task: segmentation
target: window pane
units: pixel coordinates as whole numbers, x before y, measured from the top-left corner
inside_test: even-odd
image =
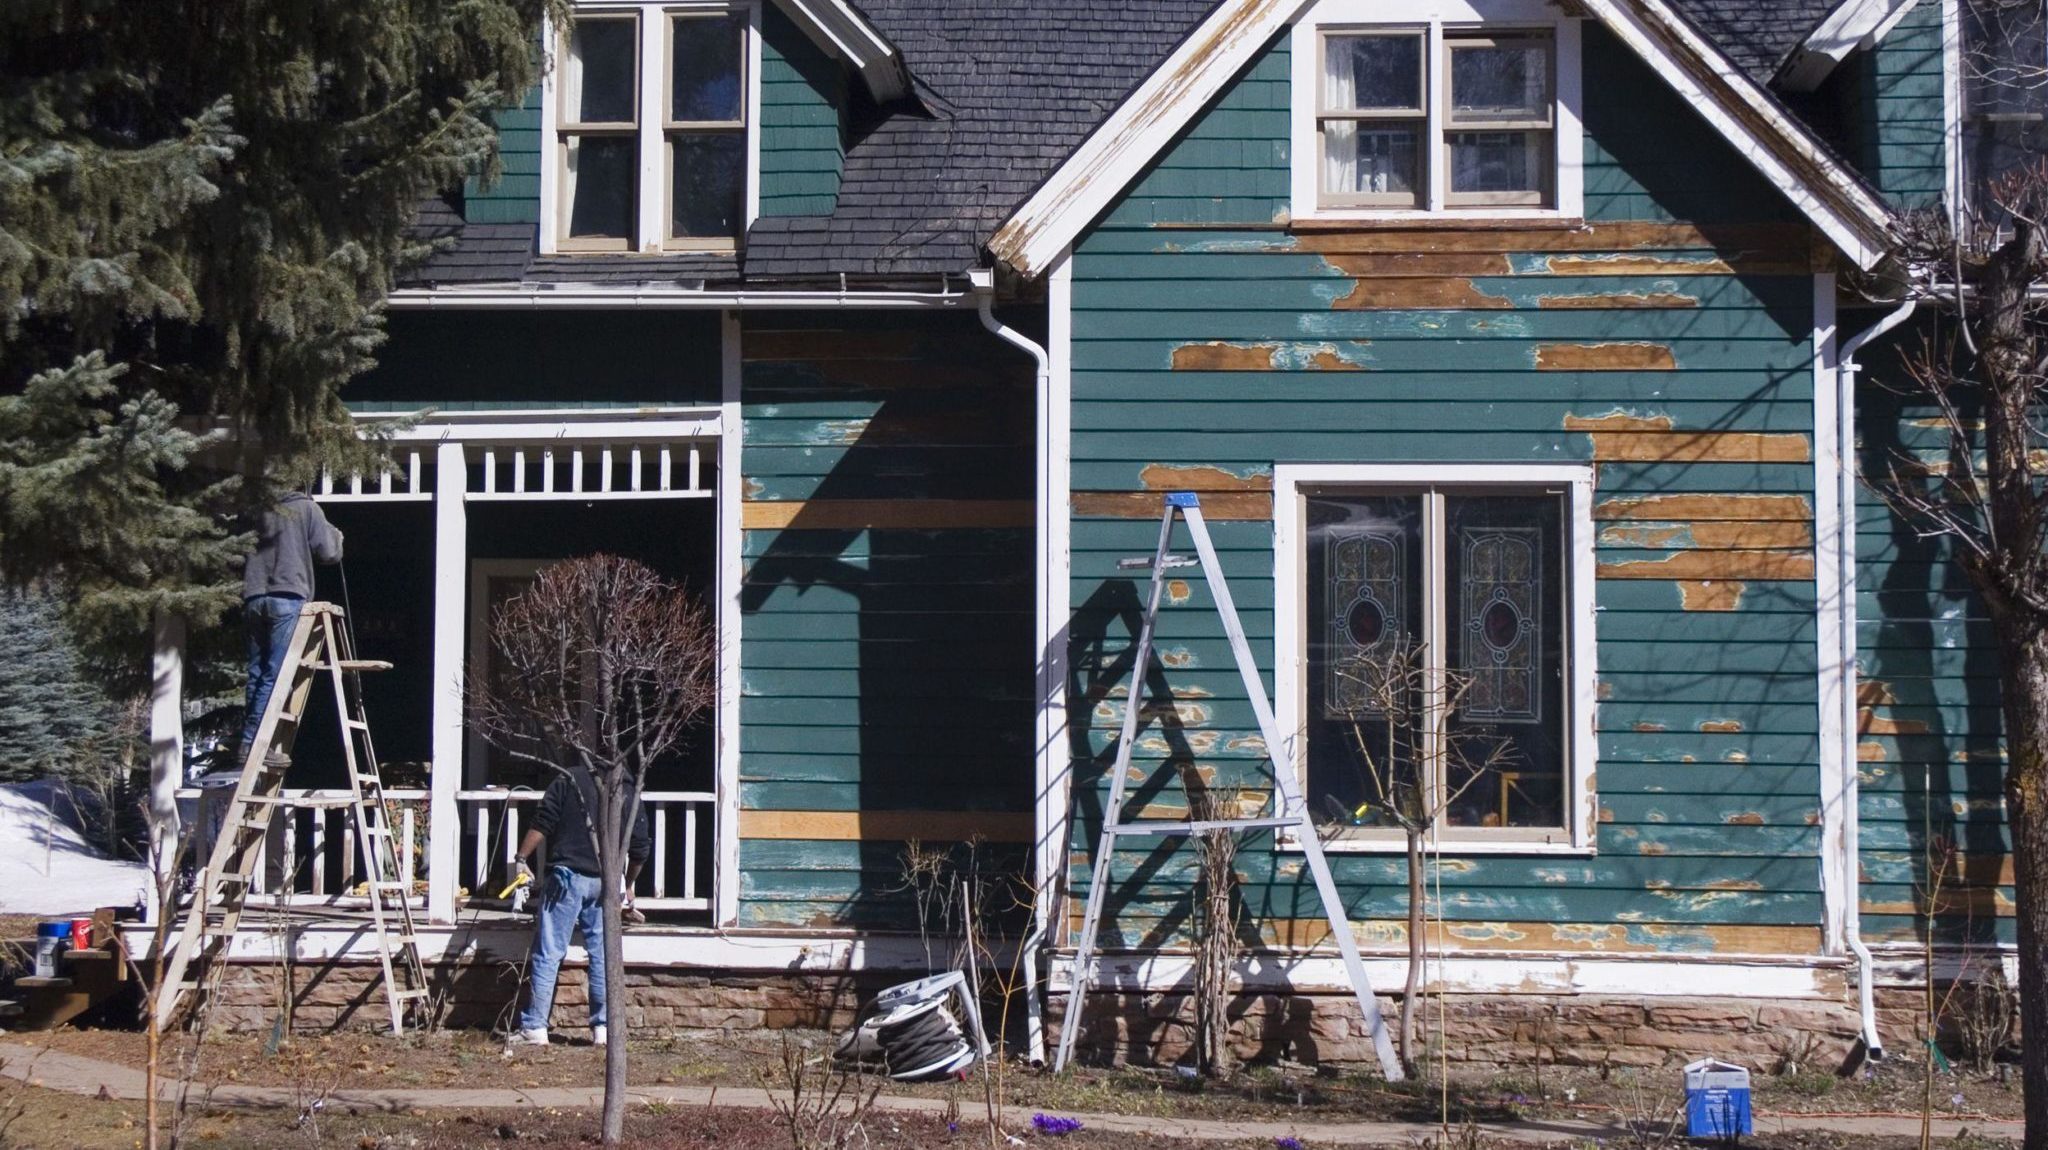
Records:
[[[742,224],[745,150],[743,136],[737,132],[677,134],[671,137],[671,236],[678,238],[737,238]]]
[[[1520,131],[1516,132],[1457,132],[1448,134],[1450,153],[1450,193],[1526,193],[1539,196],[1545,188],[1545,176],[1549,168],[1549,131]]]
[[[1418,131],[1415,127],[1334,120],[1323,123],[1323,192],[1338,195],[1382,195],[1415,197],[1417,185]]]
[[[1512,119],[1517,120],[1548,120],[1550,102],[1548,45],[1540,42],[1513,41],[1483,46],[1453,47],[1450,56],[1452,119],[1459,121]]]
[[[1422,659],[1422,576],[1421,501],[1419,496],[1320,496],[1307,499],[1308,723],[1308,799],[1314,819],[1341,825],[1388,825],[1388,818],[1372,808],[1394,796],[1412,794],[1418,757],[1416,740],[1422,699],[1414,681]]]
[[[745,18],[737,14],[712,18],[676,18],[672,20],[671,103],[670,120],[680,122],[738,122],[742,117],[741,58]]]
[[[1447,595],[1450,665],[1446,693],[1452,712],[1446,725],[1445,786],[1451,801],[1444,821],[1451,826],[1548,827],[1563,825],[1565,688],[1563,618],[1561,497],[1550,495],[1445,496]]]
[[[1423,38],[1419,35],[1396,36],[1327,36],[1324,41],[1324,109],[1335,111],[1358,110],[1420,110]]]
[[[568,39],[568,48],[563,85],[563,123],[621,123],[635,121],[636,22],[629,19],[584,19],[575,21]]]
[[[637,142],[631,137],[569,137],[566,141],[566,159],[562,191],[567,210],[567,235],[571,238],[632,238],[635,211],[633,190],[637,172]]]

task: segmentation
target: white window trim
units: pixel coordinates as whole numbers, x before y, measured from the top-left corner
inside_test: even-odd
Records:
[[[1532,0],[1321,0],[1291,27],[1290,210],[1293,220],[1431,221],[1489,219],[1576,220],[1584,215],[1581,20],[1561,15],[1559,5]],[[1443,165],[1439,158],[1445,95],[1440,73],[1446,27],[1454,31],[1554,29],[1554,108],[1555,204],[1544,207],[1473,204],[1446,206]],[[1320,38],[1324,30],[1369,29],[1376,25],[1427,27],[1425,91],[1430,132],[1424,143],[1427,206],[1421,208],[1323,207],[1320,199],[1318,110]]]
[[[1277,464],[1274,469],[1274,680],[1277,726],[1288,744],[1275,752],[1276,765],[1291,769],[1304,802],[1307,798],[1306,748],[1298,733],[1305,730],[1307,631],[1304,489],[1324,487],[1425,486],[1453,487],[1539,485],[1567,487],[1567,540],[1570,697],[1567,710],[1566,825],[1560,841],[1542,842],[1489,836],[1484,828],[1447,828],[1433,839],[1432,849],[1458,855],[1589,855],[1594,853],[1598,810],[1594,785],[1598,751],[1595,722],[1597,686],[1594,587],[1593,468],[1583,465],[1315,464]],[[1326,852],[1399,853],[1406,848],[1400,839],[1338,836],[1324,842]],[[1280,837],[1283,849],[1300,846],[1289,836]]]
[[[543,255],[586,255],[722,253],[732,248],[695,242],[669,243],[666,239],[670,191],[665,105],[662,89],[667,80],[668,32],[666,14],[689,10],[743,12],[749,17],[742,53],[745,127],[744,227],[750,227],[759,214],[761,15],[759,0],[593,0],[575,5],[579,11],[639,14],[639,169],[636,190],[636,235],[624,248],[597,248],[565,242],[562,236],[558,72],[562,28],[544,20],[543,41],[551,58],[543,74],[540,116],[540,206],[537,251]]]

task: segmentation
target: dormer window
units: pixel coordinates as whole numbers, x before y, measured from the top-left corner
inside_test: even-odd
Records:
[[[1577,23],[1537,4],[1487,3],[1485,14],[1451,5],[1322,0],[1295,29],[1293,41],[1295,130],[1294,215],[1298,218],[1360,218],[1435,214],[1576,215],[1580,202]]]
[[[748,76],[752,33],[749,9],[721,4],[656,4],[581,6],[558,37],[558,67],[551,76],[553,249],[560,252],[731,250],[747,223],[748,147]]]

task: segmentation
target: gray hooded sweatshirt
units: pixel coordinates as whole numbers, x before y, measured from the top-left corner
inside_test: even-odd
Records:
[[[264,513],[259,524],[257,547],[245,562],[243,598],[272,594],[291,595],[310,600],[314,587],[313,563],[334,564],[342,558],[342,534],[331,526],[317,504],[305,493],[293,492],[286,494],[275,508]]]

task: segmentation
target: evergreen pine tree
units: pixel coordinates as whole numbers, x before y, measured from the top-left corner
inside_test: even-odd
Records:
[[[496,137],[488,114],[534,82],[543,0],[12,0],[0,6],[0,578],[18,586],[37,579],[59,589],[82,637],[138,660],[155,609],[179,610],[203,624],[236,599],[231,568],[247,540],[234,534],[232,513],[268,498],[270,484],[303,479],[317,463],[363,458],[340,389],[368,366],[381,337],[379,310],[403,261],[422,253],[406,230],[421,199],[496,170]]]
[[[57,605],[43,595],[32,593],[0,593],[0,650],[7,654],[0,662],[0,782],[17,782],[63,772],[73,755],[92,740],[103,738],[113,725],[113,706],[84,669],[58,615]]]

